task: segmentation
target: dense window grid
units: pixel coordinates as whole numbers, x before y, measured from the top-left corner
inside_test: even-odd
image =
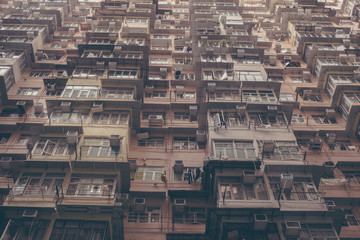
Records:
[[[96,174],[92,175],[88,174],[72,174],[69,185],[66,190],[66,195],[77,196],[113,196],[115,191],[116,183],[117,180],[115,175],[104,175]]]
[[[108,73],[108,77],[111,78],[129,79],[137,79],[138,77],[138,72],[137,70],[127,69],[122,69],[124,70],[109,71]]]
[[[193,150],[198,149],[198,145],[196,141],[196,137],[174,137],[173,140],[173,149],[176,150]]]
[[[144,180],[159,181],[161,180],[161,176],[163,172],[163,168],[161,167],[137,167],[137,169],[135,175],[135,180]]]
[[[108,230],[108,223],[104,221],[96,221],[74,220],[63,220],[57,219],[54,224],[50,238],[50,239],[55,240],[75,239],[80,240],[86,240],[90,239],[95,240],[105,240],[109,238],[107,238]]]
[[[225,122],[226,126],[229,127],[233,127],[242,126],[242,127],[246,125],[246,117],[247,116],[238,114],[238,112],[232,111],[223,111],[219,112],[212,112],[210,113],[212,124],[212,126],[216,126],[214,127],[221,125],[221,122]]]
[[[230,159],[254,159],[256,158],[256,154],[254,146],[252,141],[247,141],[249,142],[243,141],[214,141],[214,149],[215,153],[214,154],[216,158],[228,157]]]
[[[300,160],[304,159],[299,148],[296,142],[292,141],[274,141],[274,151],[270,153],[269,152],[263,153],[263,158],[266,160]],[[262,151],[261,146],[259,150],[260,151]]]
[[[44,239],[45,235],[46,232],[50,222],[51,221],[47,220],[39,219],[37,224],[34,224],[33,221],[29,220],[17,219],[11,219],[8,223],[7,227],[4,232],[3,239],[19,240],[28,239],[36,240],[40,240]]]
[[[145,147],[164,147],[164,142],[165,138],[163,137],[150,137],[146,139],[139,139],[138,142],[138,146]]]
[[[243,90],[242,93],[242,99],[247,102],[277,102],[277,99],[275,95],[272,90]]]
[[[38,94],[40,90],[40,88],[19,88],[16,94],[19,95],[32,96],[34,96],[38,95]]]
[[[112,157],[116,156],[116,150],[110,147],[110,140],[105,138],[95,138],[85,137],[81,146],[81,154],[82,156],[101,157],[107,157],[111,156]]]
[[[60,110],[56,110],[51,114],[50,119],[50,121],[53,123],[83,123],[87,121],[89,115],[89,111],[87,110],[73,110],[70,112],[63,112]]]
[[[41,137],[37,142],[34,147],[32,151],[33,155],[41,155],[56,156],[60,156],[71,155],[74,153],[75,149],[67,144],[67,142],[66,138],[62,138],[58,137],[59,138],[53,138]]]
[[[160,207],[146,207],[146,209],[145,211],[140,213],[136,212],[129,212],[128,217],[128,222],[131,223],[159,223],[160,221],[161,212],[160,211]]]
[[[206,222],[206,209],[202,207],[185,207],[185,208],[184,212],[175,212],[173,215],[173,219],[174,223],[179,224],[205,224]]]
[[[312,181],[311,178],[303,177],[295,177],[293,183],[291,187],[291,189],[287,190],[281,188],[281,183],[280,177],[269,177],[270,183],[271,188],[275,199],[279,200],[279,196],[281,200],[304,201],[302,200],[311,201],[320,201],[320,198],[317,192],[315,185]]]
[[[113,99],[119,99],[130,100],[134,98],[134,90],[129,88],[103,88],[100,90],[100,94],[99,96],[100,98]]]
[[[258,127],[286,127],[287,125],[287,121],[286,123],[285,117],[283,113],[278,113],[274,115],[265,114],[261,113],[250,113],[249,116],[251,121],[257,124]]]
[[[225,180],[221,181],[219,185],[218,196],[218,200],[222,201],[227,200],[269,200],[269,196],[268,196],[266,184],[264,182],[263,178],[257,177],[255,184],[247,184],[241,183],[238,179],[234,179],[230,182]]]
[[[360,103],[360,93],[356,92],[352,92],[354,93],[345,93],[341,96],[340,109],[342,113],[342,116],[346,119],[348,119],[351,107],[353,105]]]
[[[165,98],[167,94],[166,91],[156,91],[149,93],[145,93],[145,98]]]
[[[98,87],[86,86],[67,86],[64,90],[62,96],[60,97],[67,98],[96,98],[98,90]]]
[[[129,114],[128,112],[116,111],[102,111],[104,112],[97,113],[93,113],[92,118],[90,123],[93,124],[116,125],[121,124],[128,124],[129,118]]]
[[[48,195],[55,196],[56,192],[56,189],[61,190],[63,182],[65,177],[65,173],[45,172],[23,172],[12,189],[12,194],[17,195]]]

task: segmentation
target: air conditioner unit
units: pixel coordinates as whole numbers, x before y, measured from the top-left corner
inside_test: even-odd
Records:
[[[221,15],[220,18],[220,22],[224,25],[225,25],[227,20],[227,16],[225,15]]]
[[[207,86],[208,91],[215,91],[216,89],[216,82],[209,82],[208,81]]]
[[[183,161],[181,160],[175,160],[174,171],[176,173],[183,173],[184,168]]]
[[[184,213],[186,208],[186,200],[184,199],[174,199],[174,207],[175,213]]]
[[[237,49],[237,56],[238,58],[242,58],[245,57],[245,50],[243,49]]]
[[[291,189],[293,184],[293,178],[292,174],[281,174],[281,185],[280,183],[281,189]]]
[[[134,205],[133,210],[137,212],[144,212],[146,207],[145,202],[145,198],[134,198]]]
[[[117,62],[109,62],[109,71],[116,71],[117,66]]]
[[[267,115],[271,117],[274,116],[276,116],[278,110],[277,106],[272,105],[268,105],[267,108]]]
[[[160,68],[160,76],[162,79],[166,79],[167,75],[167,68]]]
[[[306,80],[310,80],[311,76],[311,75],[310,71],[303,71],[302,76],[303,74],[303,79]]]
[[[343,43],[344,47],[349,48],[350,47],[350,43],[351,43],[350,39],[343,39]]]
[[[237,37],[235,36],[230,36],[230,44],[232,45],[236,45],[237,43]]]
[[[95,113],[103,112],[103,103],[93,103],[93,105],[91,110],[94,114]]]
[[[197,105],[189,105],[189,114],[192,116],[196,116],[198,111],[198,109]]]
[[[267,215],[265,214],[254,214],[254,230],[266,230],[267,228],[268,221],[267,219]]]
[[[23,212],[22,217],[25,218],[36,218],[38,214],[38,210],[36,209],[26,208]]]
[[[274,151],[274,149],[275,145],[273,141],[264,141],[263,144],[263,153],[273,153]]]
[[[34,111],[37,115],[38,114],[42,113],[44,109],[43,104],[42,102],[38,102],[34,104]]]
[[[333,171],[335,167],[335,166],[334,162],[330,161],[327,161],[323,163],[324,170],[326,175],[329,176],[333,176],[334,171],[333,173]]]
[[[104,70],[105,68],[105,62],[103,61],[97,61],[96,64],[96,69],[99,70]]]
[[[130,171],[136,171],[137,167],[137,165],[136,160],[128,160],[129,164]]]
[[[113,148],[119,148],[121,144],[121,139],[120,135],[111,135],[110,138],[110,146]]]
[[[17,105],[17,109],[19,116],[23,116],[26,112],[26,101],[19,101],[15,104]]]
[[[299,221],[286,221],[285,224],[285,235],[288,237],[298,237],[300,235],[301,225]]]
[[[158,19],[156,20],[155,21],[154,28],[156,29],[161,27],[162,23],[161,25],[161,21],[162,20]]]
[[[11,156],[2,156],[0,160],[0,168],[5,169],[10,169],[11,167],[10,162],[11,164],[12,158]]]
[[[71,102],[61,102],[61,110],[64,112],[70,112],[71,110]]]
[[[275,55],[271,55],[270,57],[269,55],[269,65],[274,66],[276,65],[276,59],[277,59]]]
[[[184,86],[177,85],[176,88],[176,93],[182,94],[184,91]]]
[[[334,120],[332,119],[335,119],[336,113],[334,109],[326,109],[326,118]]]
[[[175,25],[176,26],[180,26],[181,23],[180,20],[175,20],[174,26]]]
[[[325,138],[326,143],[330,146],[334,145],[336,140],[336,134],[334,133],[327,133],[326,136],[326,140]]]
[[[320,139],[311,139],[310,141],[309,148],[312,150],[321,150],[322,146],[322,140]]]
[[[149,118],[149,125],[152,126],[161,126],[163,122],[163,116],[161,115],[149,115],[148,120]]]
[[[67,131],[66,137],[67,139],[67,143],[70,144],[76,144],[78,140],[78,131]]]
[[[256,179],[256,176],[255,171],[251,170],[243,170],[242,172],[243,176],[243,180],[244,184],[251,184],[255,183]]]
[[[330,210],[334,210],[336,207],[336,203],[335,205],[334,201],[330,200],[325,200],[325,203],[329,211]]]
[[[206,134],[205,130],[197,130],[196,133],[196,141],[199,142],[205,142],[206,138]]]
[[[152,85],[146,85],[145,88],[145,93],[152,93],[154,90],[154,86]]]
[[[275,51],[276,53],[280,53],[281,51],[281,43],[275,43]]]
[[[120,54],[122,50],[122,46],[118,45],[114,47],[113,53],[117,55],[119,55]]]
[[[190,31],[189,30],[185,30],[185,38],[190,38]]]
[[[148,132],[143,132],[145,133],[138,133],[137,136],[138,140],[145,139],[149,138],[149,136]]]

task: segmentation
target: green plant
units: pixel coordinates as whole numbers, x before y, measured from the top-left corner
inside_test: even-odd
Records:
[[[221,47],[226,47],[227,42],[226,39],[221,39],[219,43]]]

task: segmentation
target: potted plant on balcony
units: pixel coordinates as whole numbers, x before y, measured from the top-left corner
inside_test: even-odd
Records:
[[[221,39],[219,42],[220,47],[226,47],[227,42],[226,39]]]

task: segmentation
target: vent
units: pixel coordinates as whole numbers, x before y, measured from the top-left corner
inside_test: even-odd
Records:
[[[92,109],[91,109],[93,113],[96,113],[103,112],[103,103],[93,103]]]
[[[144,212],[146,207],[145,202],[145,198],[134,198],[134,205],[133,210],[137,212]]]
[[[68,131],[66,135],[67,139],[67,143],[70,144],[76,144],[78,140],[78,131]]]
[[[327,133],[326,136],[326,140],[325,138],[326,143],[330,146],[333,146],[335,144],[336,140],[336,134],[334,133]]]
[[[326,118],[331,119],[331,120],[335,119],[336,113],[334,109],[326,109]]]
[[[322,140],[320,139],[311,139],[310,141],[309,148],[312,150],[321,150],[322,146]]]
[[[266,230],[267,228],[268,220],[266,214],[254,214],[254,230]]]
[[[174,209],[176,213],[184,213],[186,208],[186,200],[184,199],[175,199],[174,202]]]
[[[34,111],[37,115],[38,114],[42,113],[44,109],[43,104],[42,102],[38,102],[34,104]]]

